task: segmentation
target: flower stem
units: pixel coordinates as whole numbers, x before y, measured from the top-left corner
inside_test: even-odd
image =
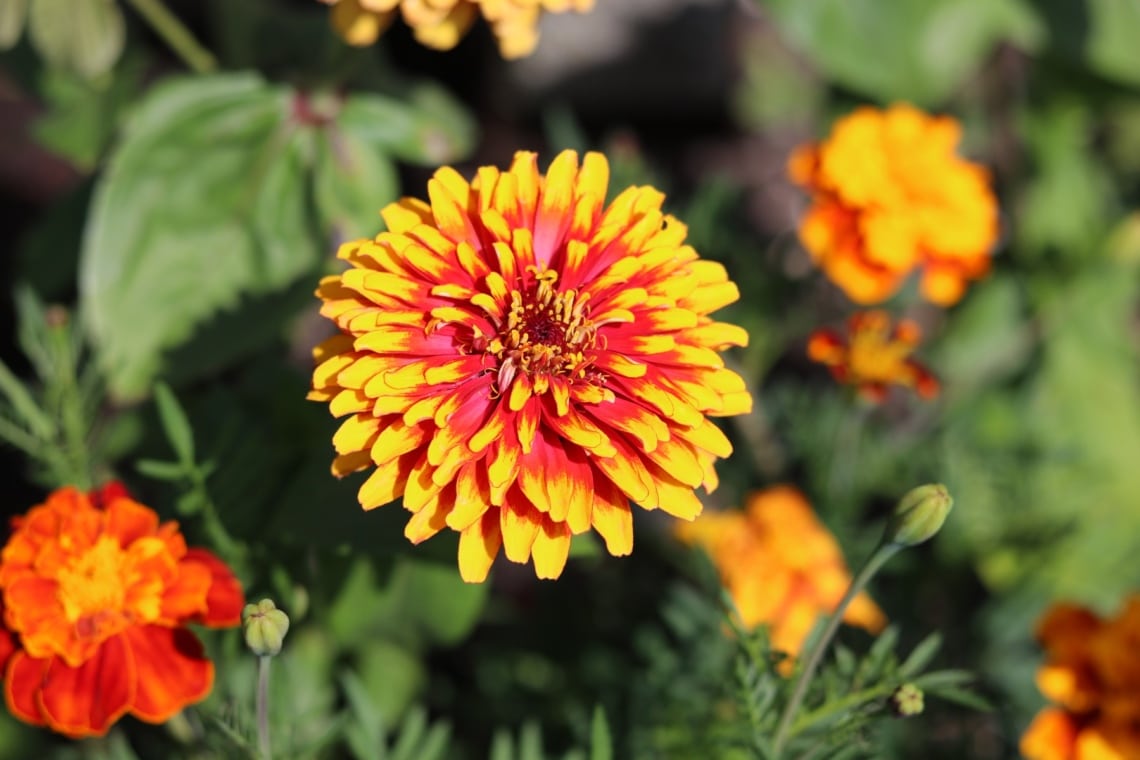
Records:
[[[258,748],[260,757],[264,760],[268,760],[271,756],[270,731],[268,710],[270,661],[272,657],[262,655],[259,659],[258,672],[257,709]]]
[[[161,0],[128,0],[129,4],[141,15],[150,26],[170,47],[193,72],[201,74],[217,71],[218,65],[216,58],[190,32],[186,27],[165,5]]]
[[[795,716],[806,694],[806,690],[814,675],[826,650],[837,631],[845,610],[856,596],[862,591],[873,576],[901,547],[895,543],[883,542],[869,558],[851,583],[839,604],[830,617],[822,634],[816,641],[807,657],[794,686],[792,695],[781,716],[773,746],[776,758],[781,758],[783,749],[789,737]]]

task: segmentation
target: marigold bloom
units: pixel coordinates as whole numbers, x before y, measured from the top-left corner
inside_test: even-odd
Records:
[[[1129,760],[1140,757],[1140,596],[1133,596],[1115,618],[1105,620],[1077,605],[1059,604],[1047,611],[1038,624],[1037,637],[1046,653],[1046,661],[1037,674],[1038,689],[1053,705],[1042,710],[1026,730],[1019,745],[1022,755],[1030,760]]]
[[[8,708],[18,719],[74,737],[103,735],[126,712],[151,723],[162,723],[186,706],[207,696],[213,684],[214,669],[196,636],[184,626],[191,622],[214,626],[237,625],[243,601],[240,585],[221,561],[204,549],[188,549],[175,522],[159,523],[154,511],[130,499],[119,486],[89,496],[71,488],[56,490],[45,503],[12,520],[13,532],[0,556],[0,580],[6,629],[0,637],[0,662],[4,663],[4,691]]]
[[[854,313],[848,320],[846,337],[830,329],[819,329],[810,336],[807,349],[808,357],[814,361],[827,365],[837,382],[854,386],[866,397],[879,402],[886,396],[890,384],[913,388],[923,398],[935,397],[939,390],[939,382],[925,367],[910,357],[921,338],[921,330],[915,322],[904,319],[893,325],[889,314],[879,309]]]
[[[537,26],[541,12],[589,11],[595,0],[320,0],[332,6],[332,23],[348,44],[360,46],[373,44],[399,11],[421,44],[441,50],[452,49],[469,29],[478,12],[489,23],[505,58],[520,58],[532,53],[538,42]]]
[[[769,624],[772,648],[796,656],[817,618],[835,610],[852,581],[836,539],[821,524],[803,495],[791,486],[777,486],[751,494],[745,511],[707,512],[691,523],[677,525],[676,534],[682,542],[706,549],[746,625]],[[859,594],[846,610],[843,621],[877,634],[886,624],[885,616],[866,593]]]
[[[539,578],[559,577],[573,536],[595,528],[613,555],[629,554],[633,540],[630,501],[689,520],[702,510],[693,488],[717,486],[713,461],[732,452],[728,439],[706,416],[749,412],[752,401],[740,376],[725,368],[718,351],[748,342],[742,328],[709,319],[708,314],[739,298],[722,265],[701,259],[684,241],[686,226],[660,210],[663,195],[650,187],[631,187],[605,206],[609,166],[601,154],[565,152],[556,157],[544,178],[533,153],[519,152],[508,172],[484,166],[470,184],[451,168],[442,168],[428,184],[429,203],[407,198],[382,210],[389,231],[342,246],[338,253],[352,268],[323,280],[317,293],[341,333],[317,348],[311,399],[329,401],[333,415],[348,417],[335,436],[334,475],[375,468],[358,493],[361,505],[369,510],[400,498],[412,515],[404,534],[416,544],[447,527],[460,532],[459,568],[466,581],[482,581],[501,545],[508,559],[521,564],[532,558]]]
[[[997,205],[985,169],[954,154],[962,132],[957,121],[949,117],[932,117],[907,104],[895,104],[885,111],[865,106],[836,122],[827,140],[798,148],[787,165],[792,180],[812,192],[812,204],[800,225],[800,239],[815,263],[857,304],[879,303],[893,295],[913,270],[921,271],[920,289],[925,298],[939,305],[952,305],[963,295],[967,281],[988,273],[990,251],[998,237]]]

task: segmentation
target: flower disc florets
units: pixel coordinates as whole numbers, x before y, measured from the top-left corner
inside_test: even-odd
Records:
[[[717,486],[713,461],[732,452],[727,437],[706,417],[748,412],[752,401],[740,377],[725,367],[718,351],[748,342],[745,331],[706,316],[739,296],[721,264],[702,260],[684,242],[685,226],[659,210],[664,197],[650,187],[630,188],[605,205],[609,169],[603,155],[563,152],[542,176],[533,153],[519,153],[509,171],[483,166],[470,184],[452,169],[441,169],[428,184],[430,204],[408,198],[383,210],[388,229],[374,239],[347,243],[339,253],[351,268],[323,281],[318,293],[341,334],[318,347],[311,399],[328,401],[334,415],[347,417],[335,437],[334,475],[375,467],[358,496],[368,510],[399,498],[413,514],[405,532],[417,544],[446,527],[460,532],[459,565],[465,579],[482,581],[501,545],[514,562],[533,560],[539,577],[558,577],[565,563],[572,535],[595,528],[615,556],[632,549],[630,501],[691,520],[702,508],[692,489]]]

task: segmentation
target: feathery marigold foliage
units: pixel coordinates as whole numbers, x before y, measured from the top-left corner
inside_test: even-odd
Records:
[[[1027,760],[1129,760],[1140,755],[1140,596],[1132,596],[1114,618],[1104,620],[1088,609],[1072,604],[1057,604],[1048,610],[1037,625],[1037,637],[1046,653],[1046,662],[1039,670],[1036,678],[1039,691],[1053,704],[1038,713],[1021,738],[1020,751]]]
[[[682,542],[706,549],[746,626],[769,625],[771,648],[796,656],[818,616],[835,611],[851,580],[838,543],[817,518],[803,494],[791,486],[777,486],[750,494],[744,511],[707,512],[690,523],[677,525],[675,533]],[[873,633],[883,630],[887,618],[866,593],[860,593],[847,609],[842,620]]]
[[[826,365],[837,382],[855,387],[861,395],[872,401],[883,401],[891,385],[913,388],[924,399],[938,395],[939,383],[932,373],[910,356],[921,341],[921,330],[917,323],[903,318],[894,324],[887,311],[871,310],[853,314],[848,320],[846,336],[827,328],[816,330],[809,338],[807,352],[810,359]]]
[[[373,240],[347,242],[338,253],[350,269],[321,281],[322,312],[341,332],[318,348],[310,399],[329,402],[333,415],[347,418],[335,436],[334,475],[373,469],[358,494],[365,510],[399,499],[412,514],[404,534],[416,544],[447,528],[460,532],[459,567],[464,580],[482,582],[500,548],[516,564],[532,559],[539,578],[559,577],[573,536],[595,528],[613,555],[629,554],[634,541],[630,502],[689,520],[702,511],[694,487],[716,488],[715,460],[732,452],[728,439],[708,417],[750,412],[752,400],[741,377],[725,367],[719,351],[748,343],[745,330],[707,316],[739,296],[719,263],[703,260],[685,242],[686,226],[660,209],[665,196],[651,187],[630,187],[606,205],[609,165],[602,154],[564,151],[542,176],[534,153],[519,152],[508,172],[482,166],[471,183],[450,167],[439,170],[428,183],[429,202],[407,198],[382,210],[388,229]]]
[[[947,116],[930,116],[907,104],[896,104],[885,110],[864,106],[837,121],[826,141],[797,148],[787,163],[791,180],[811,192],[811,205],[799,226],[799,237],[813,260],[851,300],[862,305],[881,302],[892,296],[912,272],[920,272],[920,291],[927,300],[946,307],[961,299],[968,281],[984,276],[989,271],[990,251],[998,237],[998,210],[986,169],[955,154],[962,132],[958,122]]]
[[[320,0],[332,6],[332,23],[340,35],[351,45],[364,46],[373,44],[399,13],[412,30],[417,41],[426,46],[446,51],[456,46],[472,25],[477,15],[482,15],[492,29],[504,58],[513,59],[530,55],[538,44],[539,35],[537,27],[542,12],[588,11],[594,6],[594,0]]]
[[[90,496],[71,488],[59,489],[25,515],[13,519],[13,533],[0,555],[0,584],[4,613],[0,642],[6,703],[14,717],[72,737],[101,736],[125,713],[151,723],[163,723],[185,707],[208,696],[214,680],[214,667],[187,623],[224,627],[237,625],[244,600],[240,585],[225,565],[208,550],[187,547],[176,522],[159,523],[155,511],[132,500],[121,487],[114,485]]]

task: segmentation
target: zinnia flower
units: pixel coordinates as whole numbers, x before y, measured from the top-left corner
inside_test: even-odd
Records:
[[[520,58],[532,53],[538,42],[537,26],[541,12],[589,11],[595,0],[320,0],[332,6],[332,24],[349,44],[363,46],[373,44],[399,11],[419,42],[432,48],[447,50],[455,46],[471,26],[478,12],[490,24],[504,58]]]
[[[706,316],[739,297],[721,264],[703,260],[685,243],[686,227],[660,210],[664,196],[648,186],[626,189],[607,206],[608,165],[603,155],[564,151],[542,176],[533,153],[519,152],[508,172],[483,166],[470,184],[451,168],[440,169],[428,184],[429,203],[407,198],[382,210],[388,230],[374,239],[345,243],[338,253],[352,268],[321,282],[322,311],[342,332],[317,348],[311,399],[328,401],[333,415],[348,417],[335,436],[334,475],[375,468],[358,492],[360,504],[368,510],[401,498],[412,515],[404,534],[416,544],[446,528],[460,532],[459,568],[466,581],[481,582],[500,548],[516,564],[532,559],[539,578],[559,577],[573,536],[595,528],[613,555],[629,554],[633,540],[630,502],[692,520],[702,509],[693,487],[715,488],[714,460],[732,452],[728,439],[706,416],[749,412],[752,402],[740,376],[725,368],[718,351],[748,342],[744,330]]]
[[[852,581],[837,542],[816,517],[809,503],[797,489],[789,486],[777,486],[751,494],[745,511],[706,512],[691,523],[677,525],[676,535],[683,543],[702,547],[709,555],[746,626],[769,625],[772,648],[796,656],[817,618],[834,611]],[[876,634],[887,623],[884,615],[866,593],[859,594],[845,611],[843,621]]]
[[[819,329],[810,336],[807,351],[810,359],[828,366],[836,381],[856,387],[862,395],[874,401],[881,401],[886,395],[890,385],[899,385],[912,388],[923,398],[935,397],[939,390],[939,382],[926,368],[910,357],[921,337],[921,329],[912,321],[904,319],[893,325],[889,314],[883,311],[872,310],[853,314],[848,321],[848,333],[846,337],[830,329]]]
[[[175,522],[159,523],[155,512],[129,498],[117,485],[91,497],[71,488],[57,490],[41,505],[12,520],[13,532],[0,556],[0,582],[5,630],[0,642],[6,703],[16,718],[74,737],[103,735],[126,712],[148,722],[162,723],[185,707],[206,697],[212,686],[215,669],[186,623],[225,626],[237,625],[244,600],[239,584],[222,561],[204,549],[188,549]]]
[[[1046,653],[1046,662],[1037,673],[1037,685],[1042,694],[1053,704],[1039,712],[1022,737],[1020,747],[1022,755],[1030,760],[1132,760],[1140,756],[1140,596],[1133,596],[1115,618],[1104,620],[1083,607],[1060,603],[1049,609],[1038,624],[1037,637]]]
[[[986,169],[954,154],[962,132],[956,119],[929,116],[909,105],[897,104],[884,111],[865,106],[836,122],[828,140],[796,149],[789,162],[789,177],[812,193],[812,205],[800,224],[800,239],[815,263],[854,301],[861,304],[881,303],[895,293],[913,270],[921,272],[920,291],[926,299],[939,305],[951,305],[963,296],[967,280],[979,278],[988,272],[990,251],[998,235],[997,206]]]

